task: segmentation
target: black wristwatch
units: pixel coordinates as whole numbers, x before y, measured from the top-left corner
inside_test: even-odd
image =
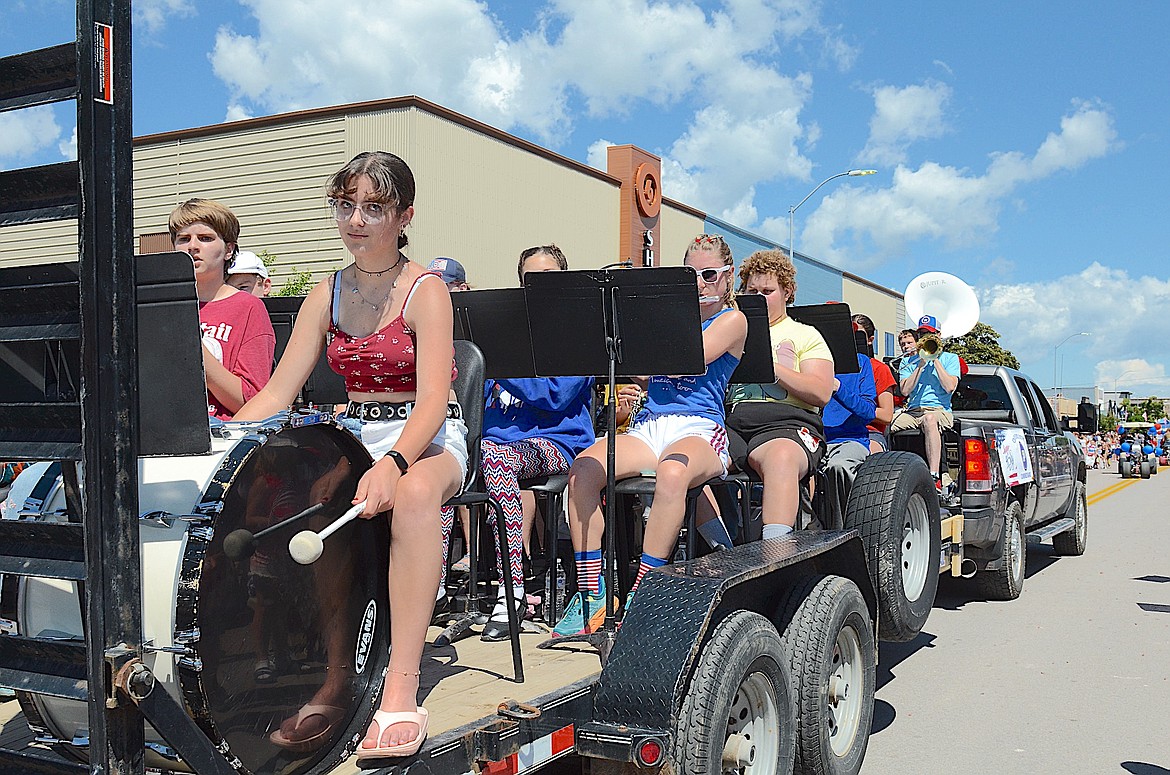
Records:
[[[396,450],[392,449],[386,453],[385,457],[388,457],[392,459],[400,470],[401,473],[406,473],[409,467],[408,462],[402,454]]]

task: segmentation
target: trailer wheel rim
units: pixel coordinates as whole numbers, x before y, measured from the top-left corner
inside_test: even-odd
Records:
[[[862,647],[857,632],[853,627],[847,624],[838,632],[831,658],[831,669],[828,680],[827,705],[827,729],[831,748],[836,756],[841,757],[849,753],[858,734],[862,712],[862,702],[864,698],[864,667]]]
[[[739,768],[723,767],[723,772],[735,772],[747,775],[762,775],[775,772],[779,755],[780,733],[780,711],[775,689],[767,676],[752,669],[744,678],[737,690],[730,709],[726,736],[740,735],[747,739],[756,748],[752,764]]]
[[[901,579],[906,599],[912,602],[917,601],[924,590],[931,564],[930,549],[930,530],[929,517],[925,502],[920,494],[915,493],[909,500],[904,518],[901,552]]]

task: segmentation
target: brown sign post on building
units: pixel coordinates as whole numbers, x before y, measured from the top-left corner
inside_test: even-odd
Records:
[[[662,199],[661,170],[660,158],[632,145],[620,145],[607,148],[607,173],[622,180],[621,192],[619,261],[632,261],[634,267],[655,266],[660,264],[657,248],[660,235],[660,211]]]

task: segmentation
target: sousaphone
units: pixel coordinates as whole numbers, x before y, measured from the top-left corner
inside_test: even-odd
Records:
[[[904,294],[905,310],[910,327],[914,327],[922,317],[928,315],[936,318],[940,337],[945,338],[961,336],[969,332],[979,320],[979,302],[973,289],[958,277],[942,272],[928,272],[915,277],[909,284]]]

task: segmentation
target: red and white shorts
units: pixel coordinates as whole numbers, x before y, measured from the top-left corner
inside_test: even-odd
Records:
[[[649,447],[657,459],[661,459],[669,446],[684,438],[691,437],[699,437],[707,441],[715,452],[721,463],[724,476],[727,472],[729,461],[727,432],[721,424],[706,418],[688,415],[651,415],[646,411],[636,416],[630,426],[627,435],[636,437]]]

